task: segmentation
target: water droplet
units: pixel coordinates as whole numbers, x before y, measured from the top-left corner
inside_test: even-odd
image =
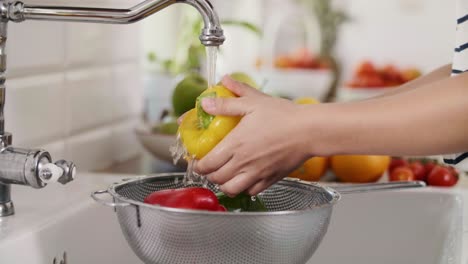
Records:
[[[256,196],[251,196],[251,200],[255,202],[257,200]]]

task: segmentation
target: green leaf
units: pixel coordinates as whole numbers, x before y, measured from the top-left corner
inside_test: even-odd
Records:
[[[230,197],[221,192],[216,194],[218,198],[219,203],[225,207],[229,211],[253,212],[266,212],[267,209],[264,203],[259,196],[255,196],[255,199],[252,199],[252,196],[248,195],[249,194],[242,193],[233,198]]]
[[[254,33],[260,37],[263,35],[262,31],[260,28],[253,24],[248,22],[237,20],[224,20],[220,23],[224,25],[239,26],[248,30]]]

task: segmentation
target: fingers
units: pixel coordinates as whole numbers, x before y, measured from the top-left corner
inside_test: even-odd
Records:
[[[198,173],[202,175],[209,175],[217,171],[224,166],[232,159],[232,155],[231,154],[227,154],[227,155],[223,153],[223,154],[219,156],[213,155],[208,155],[203,158],[196,163],[195,166],[194,170]],[[219,172],[215,174],[217,175],[221,174]]]
[[[250,95],[255,94],[259,94],[260,92],[254,88],[251,87],[243,83],[239,82],[238,82],[233,79],[228,75],[227,75],[222,78],[222,84],[232,92],[238,96],[241,97]]]
[[[236,174],[235,171],[236,167],[234,166],[235,162],[232,162],[232,159],[229,161],[223,166],[217,170],[212,172],[207,175],[206,176],[210,182],[217,184],[222,185],[233,178]]]
[[[247,103],[249,102],[243,98],[204,98],[201,103],[204,110],[208,113],[212,115],[233,116],[243,116],[250,112],[252,105]]]
[[[232,149],[234,149],[234,147],[229,139],[229,135],[225,138],[217,145],[204,157],[195,164],[194,170],[198,173],[203,175],[207,175],[212,173],[218,170],[222,167],[226,165],[233,157]]]
[[[248,188],[257,182],[258,180],[250,174],[248,173],[242,173],[237,175],[227,182],[220,186],[220,190],[227,195],[231,197],[234,197]]]
[[[280,179],[283,178],[282,176],[278,174],[279,175],[274,175],[273,177],[267,178],[259,181],[250,187],[246,190],[247,194],[254,196],[258,194],[268,188],[275,183]]]
[[[182,122],[187,113],[187,112],[183,114],[177,119],[177,122],[179,126]]]

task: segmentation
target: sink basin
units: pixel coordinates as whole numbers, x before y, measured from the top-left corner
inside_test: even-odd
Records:
[[[343,195],[342,199],[335,208],[327,234],[319,248],[308,263],[340,264],[345,263],[374,264],[410,264],[419,263],[430,264],[467,263],[466,260],[461,263],[462,251],[463,223],[462,218],[463,207],[461,195],[457,195],[455,190],[446,191],[427,188],[426,190],[416,190],[347,195]]]
[[[463,205],[461,191],[453,190],[439,190],[429,188],[425,190],[345,195],[335,208],[329,228],[322,244],[308,263],[340,264],[345,263],[374,264],[396,263],[401,264],[409,263],[439,264],[445,263],[466,264],[466,260],[462,262],[462,246],[463,226],[462,219]],[[0,219],[0,263],[5,264],[27,263],[36,264],[52,264],[55,258],[57,264],[63,259],[66,251],[66,263],[107,264],[138,264],[142,263],[133,253],[122,235],[118,222],[112,209],[99,205],[88,197],[91,191],[102,189],[129,176],[98,174],[80,174],[76,181],[66,186],[49,186],[41,190],[34,190],[30,188],[14,186],[12,195],[16,206],[16,216]]]

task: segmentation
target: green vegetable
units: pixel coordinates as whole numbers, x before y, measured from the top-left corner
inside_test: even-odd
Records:
[[[255,196],[255,199],[252,199],[252,196],[248,195],[249,194],[242,193],[237,196],[233,198],[228,196],[223,193],[217,193],[216,195],[218,198],[219,204],[223,205],[228,211],[252,212],[266,212],[267,209],[264,203],[259,196]]]
[[[199,96],[196,100],[197,113],[199,122],[199,128],[206,129],[208,128],[214,118],[214,116],[209,114],[205,112],[202,106],[201,101],[203,98],[216,98],[216,92],[210,92],[212,93],[203,94]]]

